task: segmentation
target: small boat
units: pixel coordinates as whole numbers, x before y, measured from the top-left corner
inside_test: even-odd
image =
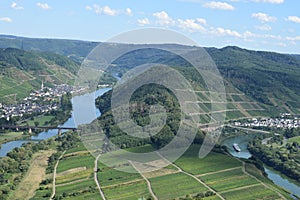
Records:
[[[237,143],[235,143],[232,145],[234,149],[236,152],[240,152],[241,150]]]

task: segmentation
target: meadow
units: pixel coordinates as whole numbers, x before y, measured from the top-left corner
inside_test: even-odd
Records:
[[[105,165],[99,159],[97,170],[97,178],[104,195],[107,200],[155,199],[155,198],[164,200],[171,199],[193,199],[200,198],[206,200],[216,200],[220,198],[237,200],[242,198],[246,200],[257,199],[283,199],[282,193],[287,198],[289,198],[288,194],[268,181],[254,165],[245,163],[241,160],[232,157],[227,154],[212,152],[202,160],[198,158],[199,145],[192,145],[175,163],[159,170],[142,174],[136,173],[128,173],[114,169]],[[67,150],[57,166],[56,187],[56,197],[60,199],[76,199],[74,200],[102,199],[94,179],[93,173],[95,157],[88,153],[82,143],[77,143],[79,144]],[[34,199],[49,199],[49,190],[37,190]],[[117,164],[119,169],[122,169],[135,171],[135,167],[131,163],[120,161]],[[152,150],[152,146],[146,146],[128,149],[132,152],[148,152]],[[122,152],[116,151],[115,155],[122,155]],[[52,185],[49,183],[47,187],[51,190]]]

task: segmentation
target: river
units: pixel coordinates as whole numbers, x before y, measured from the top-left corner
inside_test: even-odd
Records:
[[[59,126],[72,127],[76,127],[82,124],[87,124],[91,122],[95,119],[100,116],[100,112],[95,106],[94,99],[111,89],[109,88],[104,88],[96,91],[95,92],[73,97],[72,100],[73,109],[72,112],[72,116],[64,123]],[[250,153],[247,149],[247,145],[252,136],[248,136],[243,135],[229,138],[223,141],[222,145],[227,146],[229,151],[233,156],[241,158],[247,158],[252,157]],[[57,129],[52,129],[38,134],[32,137],[28,140],[18,140],[5,143],[1,145],[0,153],[0,157],[4,157],[10,151],[16,147],[19,147],[23,144],[30,141],[39,141],[47,139],[57,135],[58,131]],[[276,184],[290,191],[300,197],[300,186],[296,182],[281,174],[281,173],[269,168],[265,167],[265,170],[269,178]],[[237,152],[233,149],[232,144],[237,143],[241,149],[241,152]]]
[[[239,135],[241,136],[236,136],[225,139],[221,144],[227,146],[229,153],[234,156],[240,158],[249,158],[251,157],[251,153],[247,150],[247,145],[249,141],[253,136],[249,135]],[[296,182],[297,181],[291,179],[279,172],[266,166],[264,166],[265,171],[267,174],[269,179],[273,181],[276,185],[278,185],[294,194],[298,196],[300,196],[300,184]],[[237,152],[233,149],[232,144],[236,142],[239,146],[241,150],[240,152]]]
[[[100,111],[95,106],[95,98],[99,97],[100,96],[109,90],[111,89],[109,88],[103,88],[91,93],[89,93],[82,95],[73,97],[71,101],[72,101],[73,110],[72,111],[72,115],[67,121],[60,125],[60,126],[65,127],[76,127],[79,125],[83,124],[87,124],[91,122],[95,119],[101,115]],[[41,132],[37,135],[31,136],[31,138],[27,140],[17,140],[5,143],[1,145],[0,153],[0,157],[4,157],[10,151],[16,147],[20,147],[23,144],[27,142],[34,141],[39,141],[47,139],[52,137],[58,134],[58,130],[56,129],[49,129],[51,130]]]

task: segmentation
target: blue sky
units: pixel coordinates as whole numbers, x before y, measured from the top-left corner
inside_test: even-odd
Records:
[[[157,27],[175,30],[196,41],[200,46],[209,47],[222,47],[230,45],[234,45],[249,49],[271,51],[300,54],[300,14],[299,10],[300,4],[299,0],[217,0],[213,1],[209,0],[75,0],[0,0],[0,34],[6,34],[30,37],[55,38],[61,38],[100,41],[104,41],[120,33],[143,27]]]

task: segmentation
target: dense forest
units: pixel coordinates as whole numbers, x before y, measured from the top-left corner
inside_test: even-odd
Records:
[[[300,131],[296,129],[287,129],[284,131],[284,135],[277,135],[270,138],[267,145],[262,143],[260,138],[256,139],[249,143],[248,148],[251,153],[256,157],[263,161],[263,162],[293,179],[294,179],[300,182],[300,168],[299,166],[300,162],[299,149],[300,145],[297,141],[289,142],[289,138],[300,136]],[[284,136],[287,138],[284,141]]]
[[[160,131],[160,132],[154,135],[149,138],[141,139],[128,135],[120,130],[118,126],[116,125],[111,112],[110,105],[111,91],[107,92],[96,100],[96,104],[99,108],[102,114],[98,119],[98,121],[103,128],[105,133],[110,139],[114,144],[121,148],[126,148],[145,145],[146,144],[150,144],[156,148],[160,148],[166,145],[173,139],[177,132],[181,118],[181,113],[179,105],[177,100],[173,93],[169,90],[162,86],[154,84],[150,84],[139,88],[137,91],[135,91],[131,98],[130,105],[130,114],[135,123],[143,127],[149,124],[150,120],[149,115],[150,106],[155,104],[159,104],[163,106],[166,110],[167,114],[166,124]],[[201,143],[204,136],[202,132],[199,130],[195,140],[195,142]]]

